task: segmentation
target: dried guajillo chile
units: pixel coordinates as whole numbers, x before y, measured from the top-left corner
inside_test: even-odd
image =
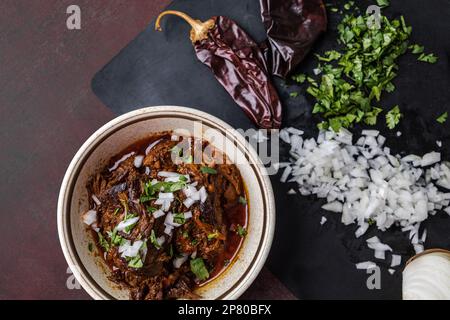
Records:
[[[175,15],[184,19],[192,28],[190,32],[190,38],[193,44],[197,58],[211,69],[217,79],[236,102],[257,125],[262,128],[279,128],[281,124],[282,108],[276,89],[271,82],[268,69],[262,52],[257,43],[241,28],[231,19],[221,16],[215,16],[203,22],[195,20],[184,13],[177,11],[168,10],[160,14],[155,23],[156,30],[161,30],[160,23],[161,18],[166,15]]]
[[[321,0],[260,0],[262,20],[267,32],[268,38],[262,45],[265,56],[270,72],[274,75],[284,78],[303,60],[320,34],[326,31],[327,21],[326,8]]]

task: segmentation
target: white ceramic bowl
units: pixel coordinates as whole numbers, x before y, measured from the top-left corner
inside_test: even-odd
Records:
[[[216,147],[230,156],[230,151],[235,153],[239,168],[248,192],[249,202],[249,214],[248,233],[235,259],[219,277],[196,291],[205,299],[236,299],[249,287],[263,266],[270,249],[275,225],[275,208],[272,188],[265,169],[260,165],[258,155],[245,141],[244,137],[223,121],[208,114],[191,108],[168,106],[158,106],[136,110],[123,115],[107,123],[93,134],[82,146],[71,161],[63,180],[58,200],[57,219],[59,238],[64,255],[75,277],[86,291],[95,299],[129,299],[129,292],[108,280],[109,270],[103,260],[88,250],[88,244],[92,239],[81,219],[81,214],[88,209],[88,197],[86,187],[88,178],[106,166],[110,158],[131,144],[154,133],[182,128],[194,131],[194,123],[202,122],[202,129],[192,133],[196,136],[201,135]]]

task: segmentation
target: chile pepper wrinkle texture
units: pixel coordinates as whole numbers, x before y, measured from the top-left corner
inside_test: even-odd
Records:
[[[262,20],[269,38],[261,46],[264,52],[270,72],[274,75],[284,78],[303,60],[320,34],[326,31],[327,21],[326,8],[321,0],[260,0]]]
[[[156,29],[160,30],[160,18],[167,14],[174,14],[186,20],[192,27],[191,38],[197,58],[210,68],[216,78],[252,121],[262,128],[279,128],[281,124],[282,112],[281,103],[276,90],[271,82],[268,69],[262,52],[257,43],[241,28],[233,20],[219,15],[204,22],[197,21],[182,13],[175,11],[163,12],[156,21]]]

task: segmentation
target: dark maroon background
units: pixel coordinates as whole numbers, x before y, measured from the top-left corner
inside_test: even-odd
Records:
[[[59,243],[56,225],[56,205],[59,188],[65,169],[76,151],[88,136],[103,124],[113,118],[113,114],[91,92],[90,83],[94,74],[135,37],[160,10],[168,4],[169,0],[123,0],[95,1],[79,0],[75,1],[59,0],[1,0],[0,5],[0,174],[2,180],[0,184],[0,299],[88,299],[88,295],[82,290],[67,290],[67,267]],[[290,299],[294,298],[268,270],[264,270],[243,298],[268,299]],[[66,8],[73,3],[81,7],[82,30],[66,30]]]

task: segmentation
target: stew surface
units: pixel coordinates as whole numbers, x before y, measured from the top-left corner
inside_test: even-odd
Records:
[[[194,289],[215,278],[230,264],[238,251],[246,234],[248,208],[245,188],[238,168],[229,162],[225,156],[205,141],[188,137],[179,137],[166,132],[135,143],[113,158],[104,170],[91,178],[88,184],[90,210],[83,214],[83,220],[94,232],[98,250],[103,256],[112,273],[110,279],[129,289],[131,299],[145,300],[187,298],[194,299],[199,297]],[[201,153],[197,159],[197,149],[210,151]]]

